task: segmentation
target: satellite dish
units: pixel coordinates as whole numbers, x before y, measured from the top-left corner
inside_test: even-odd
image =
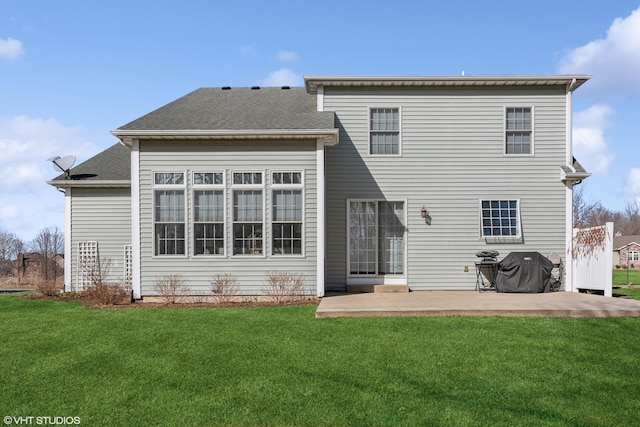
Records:
[[[52,162],[54,170],[67,173],[67,177],[69,177],[69,171],[75,162],[76,157],[72,155],[68,155],[63,157],[57,156],[47,159]]]

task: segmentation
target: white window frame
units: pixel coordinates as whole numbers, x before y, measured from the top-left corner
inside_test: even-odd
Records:
[[[481,239],[520,239],[522,234],[521,209],[521,200],[518,198],[502,197],[488,197],[486,198],[479,199],[479,209],[478,213],[479,219],[479,231]],[[484,231],[483,202],[509,202],[516,201],[516,235],[485,235]],[[501,220],[504,219],[500,216],[497,220]],[[490,217],[489,220],[493,220],[495,218]],[[503,208],[498,207],[501,211]],[[489,209],[492,209],[490,205]],[[493,225],[491,225],[491,226],[493,230]],[[500,228],[503,228],[501,224]]]
[[[274,257],[305,257],[305,251],[306,235],[305,231],[306,203],[304,187],[305,185],[305,174],[303,170],[271,170],[269,174],[270,180],[270,222],[270,255]],[[288,254],[282,253],[274,253],[275,247],[273,240],[274,236],[273,229],[274,225],[282,223],[293,223],[298,221],[276,221],[273,214],[274,204],[274,192],[281,190],[293,190],[301,192],[301,218],[299,222],[301,229],[301,252]],[[300,183],[275,183],[273,177],[279,173],[300,173]]]
[[[535,110],[534,106],[530,105],[506,105],[503,109],[503,152],[505,156],[523,157],[524,156],[533,156],[535,152],[535,131],[534,133],[535,125]],[[530,153],[507,153],[507,136],[509,132],[524,131],[520,130],[508,129],[507,124],[507,113],[509,109],[530,109],[531,119],[531,127],[528,131],[530,132]]]
[[[191,189],[192,217],[189,225],[192,236],[190,247],[191,252],[194,257],[225,257],[227,254],[228,243],[227,234],[227,212],[226,189],[226,175],[224,171],[218,170],[194,170],[191,174]],[[221,253],[206,253],[200,254],[196,253],[196,245],[198,240],[196,236],[196,231],[195,229],[197,224],[218,224],[221,222],[196,221],[196,191],[221,191],[223,200],[222,213],[222,226],[223,234],[222,239],[223,249]],[[222,177],[222,183],[196,183],[195,174],[220,174]],[[205,239],[208,240],[216,240],[214,239]]]
[[[266,204],[266,182],[265,178],[266,174],[264,170],[239,169],[230,171],[231,205],[231,209],[229,210],[231,227],[230,243],[229,254],[234,257],[245,258],[249,257],[252,258],[266,258],[268,251],[267,243],[269,238],[266,225],[266,212],[265,208]],[[262,219],[261,223],[262,229],[262,249],[261,253],[246,253],[236,253],[236,248],[235,225],[247,223],[259,223],[252,221],[237,221],[235,217],[235,194],[239,191],[256,191],[260,190],[262,194]],[[239,173],[259,173],[261,176],[261,183],[257,184],[249,183],[250,184],[238,183],[234,183],[234,175]]]
[[[640,261],[640,252],[636,250],[629,250],[627,254],[627,261]]]
[[[187,188],[188,175],[186,170],[168,170],[166,171],[152,171],[152,192],[153,196],[152,205],[152,231],[153,257],[162,257],[160,258],[172,257],[187,258],[189,253],[189,240],[188,238],[189,232],[188,228],[189,222],[187,214],[188,209]],[[183,225],[184,223],[184,253],[180,254],[160,254],[158,250],[158,245],[156,229],[156,224],[171,223],[180,223],[176,222],[156,221],[156,213],[157,191],[182,191],[184,200]],[[168,183],[169,184],[160,183],[156,183],[156,174],[167,174],[165,173],[182,174],[183,178],[182,184]]]
[[[362,199],[347,199],[346,204],[346,214],[347,218],[346,225],[346,250],[347,260],[346,264],[347,284],[351,284],[355,285],[362,284],[395,284],[402,285],[407,284],[408,264],[408,203],[407,199],[396,198],[390,199]],[[350,236],[351,222],[350,205],[355,202],[357,203],[364,202],[368,202],[375,203],[376,225],[376,235],[375,268],[376,272],[373,274],[359,274],[351,272],[351,240]],[[404,212],[403,223],[405,228],[403,236],[403,240],[404,246],[402,250],[403,254],[403,274],[381,274],[379,271],[379,256],[380,252],[378,236],[379,236],[379,202],[388,202],[390,203],[399,202],[403,203]]]
[[[368,108],[367,115],[368,155],[376,157],[400,157],[402,154],[402,108],[398,106],[373,106]],[[372,115],[374,110],[380,110],[382,109],[387,109],[398,110],[398,127],[397,131],[398,135],[398,153],[383,154],[385,153],[373,153],[372,146],[372,135],[376,133],[381,133],[385,131],[380,131],[372,130]],[[396,132],[395,130],[390,132]]]

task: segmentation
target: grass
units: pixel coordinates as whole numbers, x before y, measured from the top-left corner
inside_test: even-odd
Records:
[[[613,269],[612,286],[626,286],[630,282],[636,285],[640,285],[640,269],[628,269],[630,270],[622,269]]]
[[[51,416],[80,417],[81,425],[102,426],[134,425],[185,426],[228,425],[428,426],[614,426],[635,424],[640,407],[640,385],[635,374],[640,345],[640,319],[503,318],[457,317],[424,318],[314,319],[314,306],[212,309],[86,309],[77,303],[12,299],[0,295],[0,360],[0,416]]]
[[[636,269],[613,269],[612,285],[614,286],[613,293],[615,295],[622,295],[629,296],[634,299],[640,300],[640,270]],[[625,288],[629,282],[635,285],[633,288]]]

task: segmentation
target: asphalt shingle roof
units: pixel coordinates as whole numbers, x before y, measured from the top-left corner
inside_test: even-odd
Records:
[[[282,88],[237,88],[200,88],[150,113],[119,128],[118,130],[158,130],[162,131],[173,130],[254,130],[335,129],[334,112],[317,112],[316,96],[308,94],[304,87]]]
[[[118,143],[85,161],[70,170],[71,181],[128,181],[131,177],[130,148]],[[60,181],[69,184],[66,173],[56,177],[53,181]]]
[[[121,127],[117,130],[147,131],[200,130],[206,131],[271,130],[302,130],[335,129],[334,112],[317,112],[316,96],[308,94],[304,87],[284,88],[266,87],[268,88],[200,88],[168,104]],[[131,179],[130,162],[130,148],[118,143],[70,170],[72,181],[126,181]],[[61,174],[52,181],[63,182],[68,185],[73,183],[66,179],[66,174]]]

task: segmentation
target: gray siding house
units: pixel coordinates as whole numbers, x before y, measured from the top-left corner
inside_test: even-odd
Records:
[[[135,298],[154,295],[155,279],[172,273],[184,276],[193,295],[209,295],[214,274],[235,273],[243,294],[263,294],[266,271],[303,273],[308,293],[320,296],[331,290],[367,289],[376,286],[408,290],[475,289],[477,250],[497,250],[503,256],[514,250],[561,254],[565,266],[570,266],[572,186],[590,175],[573,159],[571,137],[572,92],[588,80],[589,76],[555,76],[377,76],[306,76],[304,88],[202,88],[113,131],[119,143],[72,169],[68,180],[63,174],[48,183],[65,190],[65,288],[71,290],[84,288],[91,265],[109,258],[110,278],[131,284]],[[566,269],[566,290],[572,287],[570,269]]]

